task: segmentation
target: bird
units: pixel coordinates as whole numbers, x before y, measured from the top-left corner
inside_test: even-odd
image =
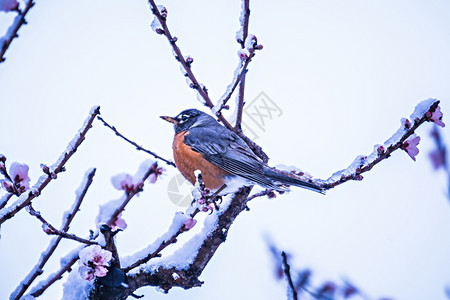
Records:
[[[324,188],[311,182],[307,182],[299,179],[276,171],[263,162],[259,157],[255,155],[243,139],[234,132],[223,126],[214,118],[208,114],[196,109],[186,109],[174,117],[163,116],[159,118],[174,124],[175,134],[172,147],[175,164],[183,176],[194,185],[197,179],[195,174],[197,169],[201,172],[204,185],[212,191],[220,191],[220,196],[236,192],[244,186],[258,185],[264,188],[280,191],[287,191],[290,185],[296,186],[324,194]]]

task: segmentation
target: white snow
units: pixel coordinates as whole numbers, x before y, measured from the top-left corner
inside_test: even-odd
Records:
[[[157,29],[162,29],[162,26],[157,17],[155,16],[151,24],[151,26],[152,30],[156,32]]]
[[[78,265],[73,268],[72,272],[70,272],[68,277],[66,281],[64,282],[63,287],[63,295],[62,300],[84,299],[89,299],[89,295],[93,287],[93,281],[91,282],[82,278],[79,274],[78,270],[79,266]]]
[[[414,119],[420,118],[425,114],[434,103],[438,101],[437,99],[430,98],[423,101],[416,105],[414,112],[411,114],[410,118],[413,123],[416,120]]]

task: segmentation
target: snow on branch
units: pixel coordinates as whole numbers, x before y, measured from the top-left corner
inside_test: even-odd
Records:
[[[428,99],[419,103],[410,117],[410,120],[405,118],[401,119],[401,126],[394,135],[387,140],[383,145],[374,145],[374,151],[369,155],[365,156],[361,155],[357,157],[349,167],[343,170],[336,172],[327,180],[316,180],[314,181],[328,190],[350,180],[363,180],[362,173],[369,171],[380,162],[390,157],[395,150],[402,149],[415,161],[415,157],[419,151],[417,146],[421,138],[414,134],[415,130],[426,121],[434,122],[442,127],[446,125],[442,121],[442,114],[439,105],[440,101],[436,99]]]
[[[42,274],[43,268],[49,259],[53,254],[60,242],[63,236],[59,236],[54,239],[52,239],[49,245],[45,251],[41,255],[38,262],[10,296],[10,299],[16,300],[20,299],[33,282],[38,276]],[[95,168],[87,171],[83,180],[82,184],[76,192],[76,199],[71,209],[67,211],[64,215],[63,220],[63,225],[60,231],[63,232],[67,232],[71,223],[79,209],[88,189],[92,183],[93,179],[95,175],[96,170]]]
[[[100,112],[100,106],[96,106],[91,109],[88,117],[85,121],[82,127],[70,143],[67,148],[53,165],[49,167],[43,165],[43,170],[45,174],[40,177],[35,185],[31,188],[29,192],[20,194],[19,198],[11,205],[0,210],[0,225],[12,217],[21,210],[30,204],[33,199],[39,196],[43,189],[47,186],[49,182],[56,178],[59,173],[65,171],[65,164],[77,150],[81,143],[83,142],[88,131],[90,129],[95,118]]]
[[[19,9],[19,3],[15,0],[8,0],[6,1],[0,1],[0,11],[10,12],[11,11],[17,11],[18,15],[15,18],[13,22],[8,29],[7,33],[4,37],[0,38],[0,63],[5,61],[4,55],[7,50],[12,42],[14,38],[18,37],[18,32],[22,25],[27,24],[25,18],[28,12],[34,5],[34,0],[26,0],[24,9],[22,10]]]

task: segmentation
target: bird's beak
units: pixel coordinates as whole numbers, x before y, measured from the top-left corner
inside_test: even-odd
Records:
[[[177,120],[172,117],[166,116],[161,116],[159,117],[166,121],[172,123],[176,125],[178,125],[178,124]]]

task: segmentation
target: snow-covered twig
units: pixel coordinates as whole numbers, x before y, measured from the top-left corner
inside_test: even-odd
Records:
[[[29,287],[38,276],[42,274],[42,270],[45,265],[54,252],[61,240],[63,236],[59,236],[51,241],[47,249],[42,253],[38,262],[36,265],[25,278],[11,295],[10,298],[16,300],[20,299]],[[76,195],[76,199],[73,206],[69,211],[65,213],[64,218],[64,223],[60,230],[63,232],[67,232],[71,223],[79,209],[88,189],[92,183],[96,170],[95,168],[88,171],[80,187],[77,191]]]
[[[235,71],[232,83],[228,85],[228,86],[225,93],[219,100],[217,104],[214,109],[216,111],[215,114],[216,116],[220,116],[222,110],[227,108],[227,103],[231,97],[239,83],[241,82],[242,85],[242,81],[246,74],[248,65],[253,57],[254,57],[255,53],[250,54],[247,58],[246,57],[244,63],[240,62],[239,65]]]
[[[67,148],[58,159],[56,163],[49,168],[48,174],[42,175],[38,180],[36,184],[31,188],[30,192],[22,193],[16,201],[10,206],[0,210],[0,224],[11,218],[21,210],[30,204],[33,199],[39,196],[43,189],[47,186],[49,182],[56,178],[56,175],[61,172],[65,171],[65,164],[77,150],[80,145],[84,140],[88,130],[92,127],[92,123],[97,115],[100,113],[100,106],[96,106],[92,108],[88,117],[76,136],[69,144]]]
[[[64,231],[59,230],[56,228],[51,224],[43,217],[42,216],[40,212],[35,210],[32,206],[31,202],[27,208],[27,209],[30,214],[31,215],[35,217],[42,223],[42,227],[44,232],[50,235],[57,235],[63,238],[74,240],[88,245],[97,244],[96,242],[79,237],[74,234],[70,234]]]
[[[361,174],[370,170],[376,165],[382,161],[390,157],[393,152],[399,149],[405,150],[415,161],[415,155],[419,152],[412,153],[413,150],[407,146],[416,146],[420,138],[417,137],[412,140],[415,130],[426,121],[433,121],[432,116],[436,110],[440,111],[439,104],[439,100],[433,99],[429,99],[423,101],[417,105],[415,111],[411,116],[411,120],[406,119],[402,119],[402,124],[398,131],[382,145],[376,145],[373,152],[367,156],[358,156],[348,168],[334,173],[329,179],[325,180],[316,179],[315,182],[326,189],[330,189],[350,180],[362,180],[363,178]]]
[[[294,286],[291,275],[290,270],[290,266],[287,261],[287,257],[285,252],[283,251],[281,252],[282,260],[283,270],[287,280],[288,284],[288,299],[297,300],[298,298],[297,293]]]
[[[241,25],[242,37],[238,38],[238,42],[241,44],[241,48],[244,49],[245,47],[245,41],[248,35],[249,21],[250,13],[249,0],[241,0],[243,1],[242,5],[242,9],[240,19]],[[238,99],[238,103],[236,121],[235,127],[238,131],[242,131],[241,127],[243,110],[244,103],[245,81],[245,73],[240,81]]]
[[[146,172],[141,179],[141,183],[139,185],[138,183],[138,188],[128,193],[125,199],[115,210],[106,224],[109,226],[111,226],[133,197],[137,194],[141,192],[145,181],[149,178],[150,175],[155,173],[158,172],[158,166],[157,162],[154,162]]]
[[[34,4],[34,0],[26,0],[24,9],[21,12],[20,9],[18,14],[9,28],[5,36],[1,38],[0,39],[0,62],[1,64],[5,60],[4,55],[7,50],[12,42],[14,38],[18,37],[18,32],[22,25],[27,24],[25,18],[28,12]]]
[[[98,116],[97,115],[97,119],[101,121],[104,125],[105,126],[111,129],[115,134],[123,139],[132,145],[138,150],[144,151],[145,152],[151,155],[157,159],[164,161],[167,164],[171,166],[176,167],[176,166],[173,162],[158,155],[156,153],[146,149],[126,137],[119,132],[118,131],[115,126],[113,126],[106,122],[102,117]]]

